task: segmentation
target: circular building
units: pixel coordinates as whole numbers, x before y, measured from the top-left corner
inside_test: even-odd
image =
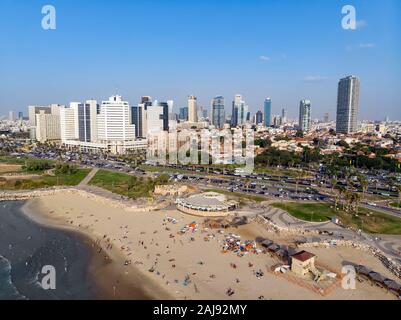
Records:
[[[184,198],[177,198],[176,201],[177,209],[181,211],[192,215],[203,216],[212,216],[219,217],[228,215],[228,213],[238,207],[238,202],[234,201],[230,201],[223,195],[218,193],[212,192],[203,193],[194,195]]]

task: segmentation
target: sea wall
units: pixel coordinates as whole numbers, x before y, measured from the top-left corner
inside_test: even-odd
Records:
[[[115,208],[119,208],[124,210],[128,212],[149,212],[162,209],[171,204],[171,201],[164,201],[151,205],[135,204],[133,200],[126,200],[120,201],[96,194],[89,191],[84,190],[71,187],[56,187],[54,188],[42,189],[18,191],[6,191],[0,192],[0,201],[6,201],[27,200],[40,197],[46,196],[50,196],[55,195],[60,193],[67,194],[65,193],[75,194],[80,196]]]

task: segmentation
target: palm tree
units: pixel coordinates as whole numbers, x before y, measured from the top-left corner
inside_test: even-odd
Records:
[[[338,189],[339,199],[342,202],[343,206],[343,211],[345,208],[345,197],[346,189],[344,187],[340,186],[336,189]],[[343,197],[344,195],[344,199],[340,199]]]
[[[298,195],[298,187],[299,181],[304,175],[304,173],[302,169],[300,169],[296,171],[296,192]]]
[[[352,198],[352,203],[354,203],[354,209],[356,213],[357,214],[358,214],[359,206],[359,202],[360,202],[362,198],[360,194],[358,193],[352,193],[351,200]]]
[[[338,182],[336,178],[332,178],[331,181],[331,187],[332,185],[331,192],[332,194],[335,199],[335,210],[337,207],[337,197],[334,191],[336,189]]]
[[[358,175],[358,180],[361,186],[362,190],[362,194],[363,198],[365,198],[365,194],[368,188],[368,184],[369,185],[367,180],[364,176],[360,175]]]

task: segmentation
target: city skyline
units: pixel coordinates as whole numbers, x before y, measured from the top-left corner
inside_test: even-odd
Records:
[[[400,25],[394,14],[401,5],[398,1],[354,1],[358,22],[357,31],[343,30],[341,26],[343,4],[338,2],[319,4],[315,1],[299,4],[293,1],[274,2],[270,1],[229,1],[191,3],[180,1],[158,2],[150,4],[140,1],[129,3],[121,1],[98,6],[88,3],[55,2],[58,22],[56,30],[46,31],[40,28],[42,2],[32,1],[23,5],[18,1],[1,1],[0,8],[8,13],[0,23],[0,33],[9,39],[8,48],[1,53],[0,61],[2,86],[0,98],[0,114],[7,114],[9,110],[20,111],[31,105],[43,105],[80,101],[96,97],[99,101],[112,93],[120,94],[132,104],[136,104],[140,96],[148,94],[163,100],[175,100],[176,110],[187,105],[187,95],[194,94],[198,99],[198,105],[210,108],[210,100],[219,94],[229,101],[240,92],[253,114],[262,109],[265,96],[272,98],[272,113],[279,113],[282,108],[286,109],[289,117],[296,118],[300,99],[308,98],[314,103],[314,116],[322,118],[325,113],[336,114],[337,80],[349,74],[356,74],[361,80],[360,119],[381,120],[385,115],[392,119],[401,118],[399,114],[401,98],[396,89],[401,86],[401,71],[399,67]],[[120,18],[117,23],[105,21],[102,16],[117,8]],[[144,23],[148,15],[140,16],[137,12],[150,12],[154,23]],[[235,25],[236,17],[244,20],[240,27]],[[19,16],[24,17],[24,25],[20,24]],[[159,22],[168,15],[167,23]],[[188,20],[197,21],[189,25]],[[114,50],[115,45],[122,50]],[[112,39],[114,44],[107,46]],[[381,112],[377,114],[378,104]]]

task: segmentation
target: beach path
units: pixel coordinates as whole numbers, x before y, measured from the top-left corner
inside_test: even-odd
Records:
[[[99,170],[98,168],[93,168],[92,171],[90,171],[88,175],[79,183],[78,187],[80,187],[87,186],[88,184],[96,174]]]

